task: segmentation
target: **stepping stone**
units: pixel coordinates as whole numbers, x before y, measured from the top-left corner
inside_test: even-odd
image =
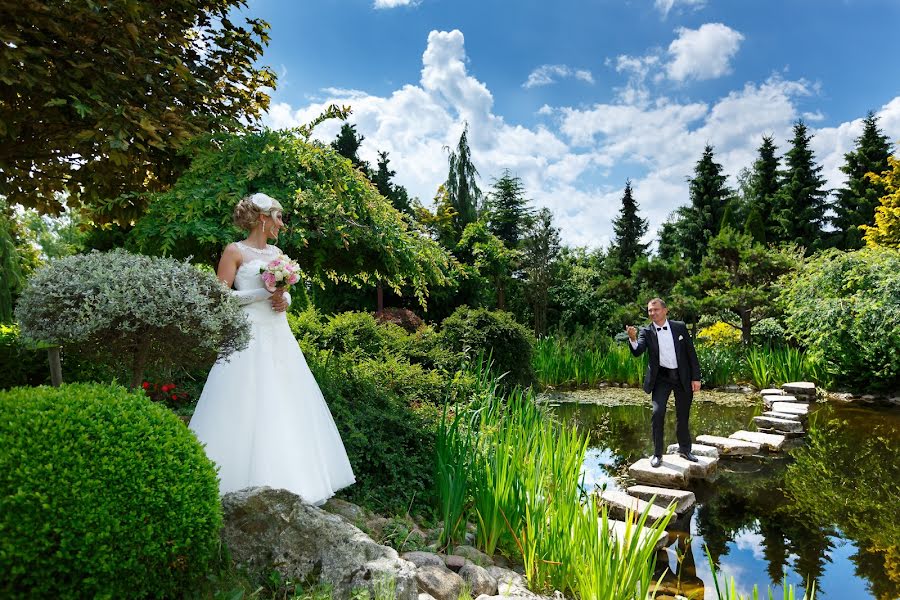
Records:
[[[717,436],[703,435],[696,438],[697,441],[717,448],[721,456],[741,456],[757,454],[760,450],[760,445],[756,443]]]
[[[625,545],[625,539],[626,523],[618,520],[608,519],[608,525],[610,533],[618,538],[620,545]],[[669,536],[664,534],[660,538],[653,549],[658,550],[665,547]],[[648,527],[643,527],[638,534],[641,540],[651,535],[651,531]],[[637,528],[637,525],[632,525],[632,536]]]
[[[604,490],[600,495],[600,499],[606,506],[609,517],[620,520],[627,520],[628,510],[633,513],[635,519],[639,518],[647,509],[647,523],[654,524],[666,517],[667,512],[666,508],[648,502],[640,498],[633,496],[621,491]]]
[[[805,431],[797,432],[787,432],[778,430],[771,428],[758,427],[757,431],[767,434],[780,435],[784,436],[790,443],[790,440],[803,437],[805,435]],[[787,445],[784,449],[788,449]]]
[[[684,466],[661,464],[658,468],[650,467],[650,458],[644,458],[639,460],[630,466],[628,471],[630,477],[640,482],[645,483],[677,488],[686,487],[688,478],[687,474],[688,469]]]
[[[765,416],[757,416],[752,419],[759,428],[772,429],[776,431],[787,433],[801,433],[804,431],[802,423],[798,420],[778,418]]]
[[[795,395],[815,398],[816,394],[816,384],[809,382],[793,382],[782,384],[781,389],[786,393]]]
[[[809,405],[802,403],[793,403],[775,402],[771,407],[773,411],[804,416],[809,414]]]
[[[715,475],[718,459],[704,456],[697,456],[698,462],[692,462],[676,454],[667,454],[662,456],[662,466],[670,466],[675,465],[686,469],[686,476],[690,479],[706,479]]]
[[[717,448],[711,445],[706,445],[699,443],[693,443],[691,449],[692,453],[698,456],[704,456],[712,458],[719,458],[719,452]],[[667,454],[677,454],[679,448],[678,444],[670,444],[667,450]]]
[[[764,396],[763,401],[766,408],[771,408],[775,402],[801,404],[808,404],[808,399],[798,399],[797,397],[788,395],[783,395],[781,396]]]
[[[763,417],[773,418],[796,421],[801,423],[800,415],[795,414],[791,413],[786,413],[775,411],[767,411],[762,413]]]
[[[750,442],[757,444],[771,451],[780,451],[786,442],[786,438],[784,435],[761,433],[763,432],[754,432],[741,430],[729,436],[732,439]]]
[[[676,514],[681,515],[691,509],[696,504],[696,499],[693,492],[684,490],[677,490],[665,488],[642,485],[635,485],[627,488],[628,494],[642,499],[648,502],[652,501],[658,506],[668,508],[673,502],[675,505],[675,510]]]
[[[782,395],[785,393],[781,389],[777,388],[768,388],[760,391],[760,396],[775,395]]]

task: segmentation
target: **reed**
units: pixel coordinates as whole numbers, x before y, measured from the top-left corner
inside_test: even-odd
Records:
[[[647,362],[646,356],[635,359],[626,345],[620,344],[615,345],[599,344],[595,348],[586,347],[584,342],[571,342],[567,339],[555,336],[549,336],[540,339],[535,349],[534,364],[538,382],[543,386],[594,386],[601,382],[637,385],[642,381]]]
[[[821,384],[826,383],[823,370],[818,363],[807,354],[794,347],[755,347],[748,349],[746,359],[750,375],[755,386],[760,389],[793,381],[811,381]]]

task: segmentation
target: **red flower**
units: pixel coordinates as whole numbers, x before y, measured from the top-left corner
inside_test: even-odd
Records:
[[[172,400],[177,400],[178,398],[179,397],[175,394],[172,394],[171,396]]]
[[[143,389],[147,390],[150,386],[149,382],[145,381],[142,384]]]

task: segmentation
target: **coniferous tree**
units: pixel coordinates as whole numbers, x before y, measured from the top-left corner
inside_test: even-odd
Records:
[[[775,229],[775,238],[768,241],[794,243],[804,247],[810,252],[823,246],[822,227],[825,221],[827,191],[822,187],[826,180],[820,175],[822,167],[816,164],[810,145],[811,136],[805,124],[800,119],[794,126],[794,136],[791,142],[791,148],[785,155],[786,170],[781,181],[781,186],[775,198],[774,215],[777,222]]]
[[[713,148],[707,144],[700,160],[696,164],[694,177],[689,180],[691,204],[680,211],[682,217],[679,222],[682,245],[692,274],[698,272],[710,240],[718,234],[727,204],[731,199],[732,193],[726,185],[726,177],[723,173],[723,166],[714,160]]]
[[[665,261],[669,261],[676,258],[682,258],[684,254],[680,239],[679,218],[675,215],[670,215],[669,220],[663,223],[658,232],[657,257]]]
[[[457,241],[461,236],[466,226],[477,219],[482,193],[476,182],[478,171],[472,162],[470,149],[467,141],[468,131],[468,125],[466,124],[455,151],[451,151],[449,157],[449,172],[447,181],[445,185],[452,207],[456,213],[453,218],[453,223]]]
[[[508,248],[516,248],[519,244],[524,229],[527,225],[531,212],[527,207],[527,200],[524,195],[524,187],[521,180],[518,176],[512,176],[507,168],[500,178],[495,180],[493,184],[493,191],[489,194],[490,232],[503,241]]]
[[[776,148],[773,136],[764,136],[761,144],[758,149],[758,155],[750,175],[747,201],[748,205],[748,221],[751,212],[755,209],[762,221],[765,237],[772,237],[775,224],[771,216],[773,209],[776,195],[780,187],[779,176],[779,159],[776,155]]]
[[[744,225],[744,234],[748,235],[756,243],[766,245],[766,240],[765,225],[763,219],[756,207],[752,208]]]
[[[363,135],[357,133],[356,126],[348,123],[344,123],[335,139],[331,144],[332,148],[342,156],[349,159],[356,168],[361,169],[368,177],[369,171],[369,164],[361,160],[358,154],[359,149],[365,138]]]
[[[865,246],[860,225],[873,225],[875,211],[886,192],[884,186],[866,175],[871,172],[879,175],[888,170],[888,159],[891,147],[888,137],[879,130],[877,117],[870,111],[865,119],[863,132],[857,140],[855,150],[845,154],[845,163],[840,170],[848,176],[846,184],[837,192],[833,207],[835,215],[831,221],[835,229],[833,242],[836,247],[845,250],[859,249]]]
[[[649,244],[640,242],[642,238],[648,231],[648,221],[638,215],[638,205],[634,198],[630,179],[626,183],[622,199],[622,206],[617,217],[613,223],[615,237],[610,252],[612,263],[618,274],[625,276],[630,276],[632,265],[640,258],[646,256]]]
[[[389,168],[390,161],[388,152],[379,150],[378,155],[377,169],[372,176],[372,180],[376,187],[383,196],[391,201],[392,205],[399,211],[414,217],[414,212],[407,191],[404,186],[396,184],[392,181],[397,172]]]
[[[552,213],[544,207],[535,217],[525,233],[522,245],[522,265],[525,277],[525,294],[534,314],[534,333],[539,336],[547,332],[547,319],[549,300],[549,291],[554,279],[554,267],[560,252],[560,243],[559,230],[552,225]]]

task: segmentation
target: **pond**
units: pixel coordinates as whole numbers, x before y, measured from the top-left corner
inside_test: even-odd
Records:
[[[900,595],[900,410],[869,408],[818,402],[811,413],[807,435],[786,455],[720,460],[718,479],[692,488],[699,501],[692,514],[670,530],[666,549],[659,554],[658,569],[670,568],[660,592],[673,595],[677,591],[690,599],[717,598],[704,547],[725,576],[734,577],[739,593],[750,594],[756,584],[764,598],[767,585],[781,599],[781,579],[804,589],[806,581],[816,581],[817,600],[858,599],[894,600]],[[622,489],[633,483],[626,478],[629,464],[651,453],[649,399],[641,390],[610,388],[606,389],[551,393],[543,395],[562,419],[574,421],[590,433],[591,445],[584,465],[585,485]],[[756,430],[751,419],[763,411],[760,399],[740,394],[702,392],[696,396],[691,413],[691,434],[729,435],[738,429]],[[666,444],[674,442],[674,408],[670,406],[666,426]]]

